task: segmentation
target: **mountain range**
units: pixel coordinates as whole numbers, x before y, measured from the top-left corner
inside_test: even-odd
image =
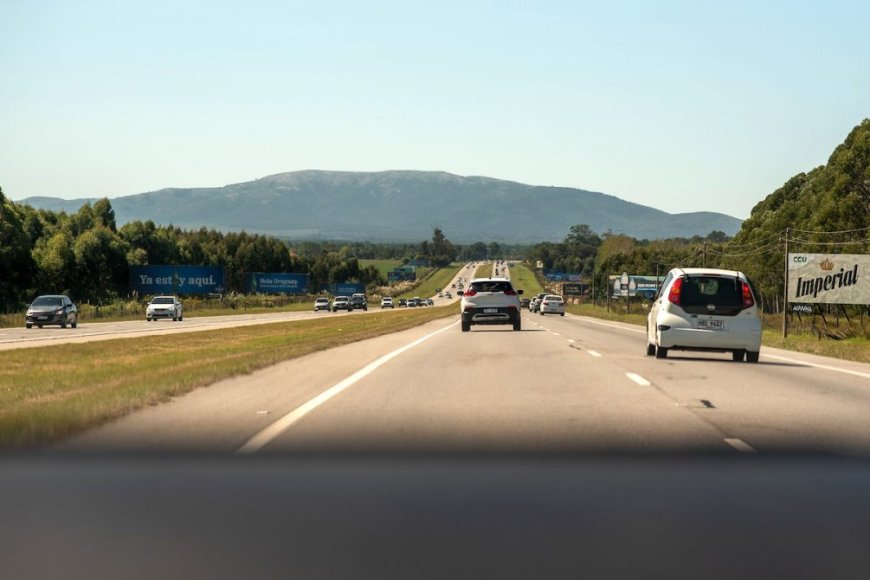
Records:
[[[451,241],[458,243],[485,241],[520,243],[561,240],[574,224],[586,224],[599,233],[621,233],[640,239],[703,236],[716,229],[732,236],[741,228],[741,220],[721,213],[701,212],[672,214],[601,193],[566,187],[536,186],[486,177],[465,177],[443,172],[404,171],[350,172],[307,170],[270,175],[257,180],[212,188],[172,188],[110,199],[119,225],[136,220],[150,220],[163,225],[171,224],[188,229],[206,227],[221,230],[269,234],[293,240],[416,241],[430,238],[434,227],[440,227]],[[37,208],[74,212],[91,199],[66,200],[49,197],[31,197],[21,201]]]

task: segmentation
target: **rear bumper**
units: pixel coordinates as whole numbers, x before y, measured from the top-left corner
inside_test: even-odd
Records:
[[[761,322],[758,318],[737,316],[726,319],[726,330],[712,330],[693,328],[690,321],[679,317],[665,315],[658,317],[657,328],[662,325],[669,326],[669,330],[661,330],[657,332],[660,347],[677,350],[699,350],[722,351],[745,350],[755,352],[760,350],[762,334]]]
[[[515,308],[499,307],[497,308],[466,308],[461,314],[462,323],[475,324],[512,324],[520,319],[519,311]],[[495,312],[486,312],[486,310],[495,310]]]

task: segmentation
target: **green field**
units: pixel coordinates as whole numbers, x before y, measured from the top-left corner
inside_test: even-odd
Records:
[[[510,274],[512,283],[515,288],[524,290],[524,297],[530,298],[535,295],[544,291],[531,270],[524,265],[520,264],[510,266]]]
[[[360,267],[365,267],[373,265],[377,268],[380,273],[386,278],[388,272],[391,271],[397,267],[403,265],[402,261],[398,259],[360,259],[359,262]]]
[[[477,268],[473,278],[491,278],[493,273],[493,263],[484,263]]]
[[[191,333],[182,337],[155,336],[5,351],[3,355],[3,369],[0,375],[0,448],[24,448],[55,442],[144,406],[166,401],[173,397],[229,377],[251,373],[258,369],[313,352],[415,327],[436,319],[457,314],[453,306],[445,306],[360,315],[325,315],[321,318]]]
[[[435,270],[433,273],[418,286],[413,289],[398,296],[398,298],[410,298],[418,296],[422,298],[430,297],[436,294],[436,289],[440,288],[443,289],[449,286],[450,282],[464,265],[451,264],[451,266]]]

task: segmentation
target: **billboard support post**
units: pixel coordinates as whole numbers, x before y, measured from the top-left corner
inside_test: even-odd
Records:
[[[787,227],[785,231],[785,238],[784,277],[783,305],[782,312],[783,316],[782,329],[782,333],[784,340],[788,335],[788,304],[789,274],[788,270],[789,266],[788,262],[789,250],[789,236],[790,228]]]

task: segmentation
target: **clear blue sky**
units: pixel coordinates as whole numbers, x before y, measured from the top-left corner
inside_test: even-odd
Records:
[[[217,186],[300,169],[376,171],[390,169],[436,170],[600,191],[672,212],[710,210],[745,218],[755,204],[796,173],[824,164],[832,150],[870,111],[870,1],[822,1],[476,2],[276,1],[272,2],[170,1],[124,2],[84,0],[54,1],[0,0],[0,186],[12,200],[37,195],[64,197],[120,196],[168,187]]]

